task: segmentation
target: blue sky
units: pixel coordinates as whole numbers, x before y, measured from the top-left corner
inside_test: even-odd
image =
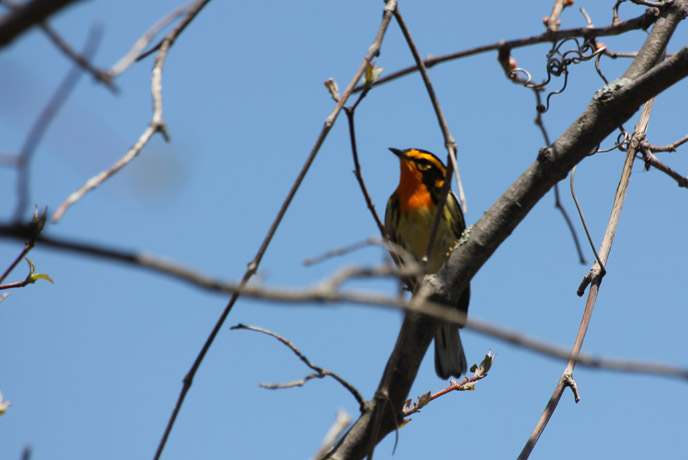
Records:
[[[172,139],[168,145],[157,135],[134,162],[68,210],[60,223],[46,227],[49,235],[161,255],[226,280],[242,277],[334,104],[322,84],[332,76],[343,89],[360,63],[379,25],[383,2],[226,2],[212,1],[173,45],[163,73],[164,116]],[[54,280],[15,291],[0,304],[0,391],[14,404],[0,419],[0,459],[19,459],[23,448],[30,444],[34,459],[151,459],[187,372],[228,299],[140,269],[37,246],[28,257]],[[310,372],[286,348],[267,336],[228,328],[239,322],[268,328],[292,340],[314,363],[338,373],[371,398],[402,321],[399,312],[358,305],[282,305],[243,299],[238,302],[198,372],[162,458],[311,458],[340,408],[356,416],[357,402],[333,380],[312,381],[302,388],[269,391],[257,384],[295,381]],[[637,163],[584,350],[599,355],[688,366],[686,355],[686,192],[666,176]],[[474,392],[449,394],[428,406],[400,431],[395,454],[393,436],[379,444],[374,458],[516,458],[548,400],[565,364],[470,331],[462,332],[469,363],[478,362],[489,349],[498,355],[492,371]],[[685,382],[578,368],[574,374],[583,399],[577,405],[567,391],[531,459],[622,458],[679,458],[688,450]],[[467,223],[474,223],[533,160],[545,142],[534,124],[534,96],[505,78],[493,52],[433,67],[430,74],[459,150],[459,164],[468,201]],[[578,263],[572,240],[550,193],[539,203],[472,281],[471,315],[567,347],[573,343],[585,302],[574,293],[589,266]],[[256,281],[266,286],[309,287],[346,265],[376,265],[385,259],[380,248],[368,248],[309,267],[302,260],[378,234],[354,178],[345,116],[333,128],[261,263]],[[31,201],[54,212],[64,199],[91,176],[115,162],[135,142],[151,118],[150,73],[153,62],[149,57],[118,77],[119,94],[114,95],[85,75],[41,142],[31,169]],[[398,181],[398,166],[387,147],[421,147],[444,157],[443,140],[419,75],[414,74],[374,89],[357,109],[356,127],[363,174],[379,213]],[[553,1],[492,2],[489,11],[459,2],[401,2],[400,7],[422,55],[440,55],[492,42],[538,34]],[[18,151],[32,123],[72,64],[36,29],[0,53],[0,151]],[[93,23],[104,26],[104,37],[93,62],[104,69],[114,64],[150,25],[180,4],[167,1],[109,3],[100,0],[75,4],[51,22],[64,37],[80,49]],[[601,243],[625,154],[615,151],[587,158],[576,170],[576,189],[595,243]],[[573,122],[602,83],[590,62],[572,67],[567,90],[554,98],[544,119],[552,140]],[[648,132],[651,144],[667,144],[686,134],[685,80],[657,99]],[[397,24],[392,23],[377,62],[388,73],[413,63]],[[609,25],[613,2],[579,1],[562,15],[563,28],[586,25],[577,7],[584,6],[597,26]],[[514,51],[515,60],[538,80],[544,78],[546,44]],[[0,168],[0,215],[5,222],[14,214],[16,173]],[[430,357],[422,365],[411,397],[443,388]],[[623,37],[601,39],[615,51],[637,50],[646,34],[637,30]],[[385,280],[347,283],[347,287],[393,294],[396,286]],[[684,175],[688,172],[685,148],[659,157]],[[0,260],[9,265],[22,248],[19,242],[0,239]],[[603,59],[602,68],[609,79],[618,77],[631,61]],[[562,198],[582,240],[584,236],[566,183],[561,184]],[[674,52],[688,41],[684,23],[668,48]],[[640,16],[644,8],[623,3],[621,18]],[[8,281],[20,280],[25,272],[22,264]]]

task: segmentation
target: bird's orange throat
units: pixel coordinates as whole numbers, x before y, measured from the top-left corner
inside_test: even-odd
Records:
[[[434,209],[435,204],[429,191],[422,181],[422,173],[415,168],[410,162],[400,160],[401,173],[399,185],[396,191],[399,198],[400,209],[402,213],[409,213],[414,211],[419,208],[424,208],[430,210]]]

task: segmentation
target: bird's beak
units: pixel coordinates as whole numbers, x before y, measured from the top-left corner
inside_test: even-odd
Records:
[[[402,160],[408,160],[408,158],[404,151],[399,149],[393,148],[389,148],[390,151]]]

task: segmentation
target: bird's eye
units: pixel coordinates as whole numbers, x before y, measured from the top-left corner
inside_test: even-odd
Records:
[[[425,171],[430,169],[432,165],[426,160],[420,160],[416,162],[417,166],[417,168],[421,171]]]

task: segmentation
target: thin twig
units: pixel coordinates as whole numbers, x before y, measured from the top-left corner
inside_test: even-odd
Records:
[[[479,365],[475,365],[471,369],[475,374],[470,377],[465,377],[462,381],[458,382],[452,379],[449,386],[433,394],[429,392],[419,397],[412,406],[411,399],[407,400],[402,413],[407,417],[412,414],[419,412],[423,408],[436,399],[449,393],[456,391],[471,391],[475,389],[475,384],[487,376],[490,369],[494,361],[495,357],[490,351]]]
[[[364,409],[366,402],[358,390],[351,384],[340,376],[333,372],[315,365],[289,340],[269,330],[255,326],[245,325],[240,323],[230,328],[232,330],[237,330],[241,329],[255,331],[274,337],[286,346],[308,367],[316,372],[319,379],[328,376],[333,378],[343,386],[351,393],[358,403],[361,411]],[[261,386],[268,388],[286,388],[286,386],[267,386],[261,383]],[[310,379],[307,377],[303,382]],[[288,385],[292,387],[297,385]]]
[[[32,221],[26,226],[28,235],[25,241],[23,250],[20,253],[0,277],[0,282],[1,284],[20,262],[34,247],[37,239],[44,228],[47,218],[47,209],[39,215],[38,211],[36,207]]]
[[[641,146],[642,158],[645,163],[646,171],[653,167],[666,174],[675,180],[679,187],[688,188],[688,176],[683,176],[659,160],[652,152],[649,148]]]
[[[577,253],[581,264],[587,264],[587,261],[584,255],[576,232],[572,222],[568,214],[561,201],[558,185],[558,183],[554,185],[555,204],[555,208],[559,209],[567,225],[572,236]],[[534,121],[541,131],[546,145],[549,146],[551,145],[550,139],[543,120],[542,113],[540,110],[536,110],[536,117]],[[536,98],[536,107],[540,107],[542,105],[540,91],[536,88],[532,88]]]
[[[557,407],[563,393],[572,377],[575,366],[580,363],[579,356],[583,341],[587,332],[601,283],[603,271],[608,258],[616,231],[631,175],[633,162],[640,139],[644,138],[653,104],[654,98],[645,103],[628,150],[615,196],[609,221],[599,252],[596,257],[600,262],[596,262],[586,278],[592,280],[582,320],[571,352],[572,358],[568,362],[562,375],[544,411],[519,456],[517,460],[526,460],[535,446]]]
[[[106,71],[96,68],[85,55],[77,53],[69,43],[65,40],[46,22],[42,21],[38,25],[53,43],[70,59],[84,70],[92,75],[95,80],[103,84],[114,93],[119,91]],[[13,10],[22,8],[23,4],[13,1],[4,0],[3,5]]]
[[[48,23],[43,23],[39,25],[43,31],[63,53],[77,65],[90,74],[97,81],[105,85],[112,93],[117,93],[118,89],[112,80],[112,76],[106,71],[98,68],[93,65],[89,56],[84,53],[79,55]]]
[[[596,28],[583,27],[553,31],[547,31],[541,34],[529,37],[505,41],[504,40],[444,55],[428,57],[422,61],[426,68],[442,63],[494,50],[519,48],[536,44],[556,42],[565,38],[582,37],[588,38],[619,35],[630,30],[646,29],[655,22],[657,16],[654,10],[647,10],[644,14],[638,17],[609,26]],[[414,65],[389,74],[377,80],[374,85],[380,85],[417,71],[418,67]],[[355,92],[360,91],[364,88],[360,85],[354,89]]]
[[[195,0],[190,3],[174,11],[153,26],[149,32],[139,39],[135,47],[144,42],[141,40],[147,38],[148,42],[157,32],[157,31],[165,27],[168,23],[172,21],[179,15],[183,14],[183,10],[187,10],[190,14],[186,14],[182,20],[174,29],[171,34],[178,36],[188,25],[198,11],[210,1],[208,0]],[[163,38],[159,43],[150,49],[142,53],[135,58],[135,61],[140,61],[159,50],[162,46],[166,38]],[[201,4],[200,8],[194,13],[199,4]]]
[[[63,106],[83,74],[82,68],[76,64],[68,73],[33,125],[20,151],[17,161],[18,168],[17,193],[18,198],[14,216],[15,222],[21,221],[29,206],[30,183],[30,164],[37,148],[52,121]],[[83,54],[84,58],[88,60],[95,52],[102,36],[102,29],[94,26],[89,33]]]
[[[584,17],[584,20],[585,18],[587,24],[586,27],[593,28],[594,28],[594,25],[591,18],[585,9],[586,8],[581,7],[579,10]]]
[[[444,207],[451,189],[451,184],[452,172],[456,170],[457,176],[457,185],[461,195],[462,187],[458,173],[458,167],[455,168],[456,164],[456,154],[457,146],[449,128],[431,82],[429,75],[412,37],[408,29],[398,8],[397,7],[394,14],[397,22],[411,51],[426,88],[427,92],[432,104],[441,130],[444,138],[445,146],[448,152],[446,177],[437,202],[435,214],[432,227],[429,235],[427,248],[423,257],[423,263],[426,264],[432,251],[443,214]],[[465,200],[462,200],[462,208],[465,208]]]
[[[195,375],[206,354],[238,298],[251,278],[255,274],[264,254],[267,249],[289,206],[305,177],[321,146],[356,84],[364,73],[367,63],[376,56],[379,51],[393,11],[396,6],[396,0],[389,0],[385,6],[382,21],[375,38],[368,50],[364,59],[335,107],[326,119],[323,127],[310,153],[284,201],[254,258],[249,264],[236,292],[233,294],[209,335],[189,371],[183,379],[183,386],[158,447],[154,460],[158,460],[181,407],[190,388]]]
[[[196,2],[191,2],[176,9],[158,21],[136,41],[132,47],[108,72],[111,78],[115,77],[125,71],[137,58],[141,52],[148,44],[161,30],[179,17],[186,13],[192,6]]]
[[[456,159],[457,146],[444,115],[433,87],[427,69],[401,14],[397,8],[395,15],[397,21],[411,51],[422,78],[433,107],[439,126],[443,135],[445,146],[448,152],[447,167],[456,174],[457,188],[459,195],[459,202],[464,212],[467,212],[467,207],[465,195]],[[441,214],[442,207],[440,205],[442,198],[438,203],[438,214]],[[451,182],[451,174],[447,174],[446,182]],[[443,192],[445,201],[447,192]],[[436,219],[434,224],[438,224],[439,219]]]
[[[354,164],[354,173],[365,200],[366,204],[374,219],[382,237],[389,240],[385,227],[376,211],[375,206],[364,182],[359,161],[356,141],[354,117],[356,108],[360,102],[367,94],[369,90],[363,90],[360,94],[355,103],[350,107],[343,107],[348,120],[349,134]],[[373,63],[369,63],[369,66],[373,67]]]
[[[574,183],[575,173],[577,165],[572,168],[570,175],[570,188],[573,199],[590,246],[594,254],[595,258],[597,262],[600,267],[600,276],[604,276],[606,272],[604,265],[599,256],[597,252],[596,247],[593,241],[590,233],[575,191]]]
[[[647,146],[652,152],[675,152],[679,146],[683,145],[684,143],[688,142],[688,134],[680,139],[670,144],[662,146],[655,146],[644,140],[642,144]]]
[[[371,246],[382,246],[382,240],[377,237],[371,237],[366,239],[341,248],[332,249],[318,256],[307,258],[301,262],[305,265],[313,265],[332,258],[348,254],[359,249]]]

